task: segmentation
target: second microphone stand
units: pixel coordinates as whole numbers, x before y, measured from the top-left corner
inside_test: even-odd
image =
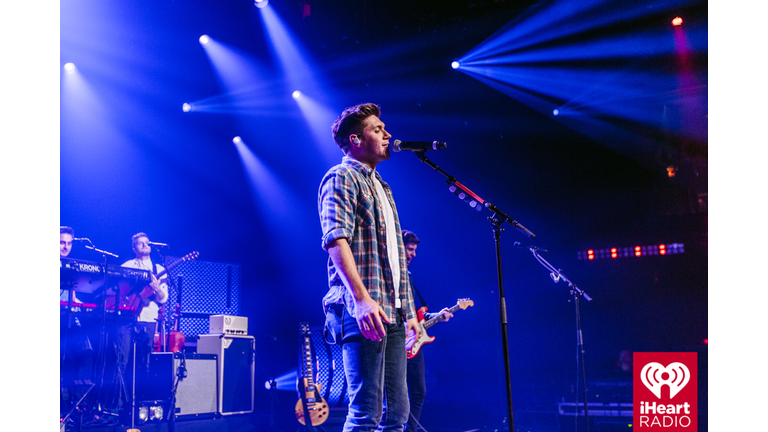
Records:
[[[449,190],[469,204],[471,208],[480,211],[485,207],[494,213],[488,219],[491,223],[495,238],[497,274],[498,274],[500,319],[506,382],[507,410],[508,428],[509,432],[515,432],[512,399],[511,379],[508,336],[507,331],[507,320],[506,303],[504,295],[501,260],[500,235],[503,230],[502,226],[506,222],[516,228],[530,238],[535,239],[535,235],[519,223],[507,215],[491,203],[484,200],[426,158],[426,150],[413,151],[421,161],[445,176],[449,185]]]
[[[566,283],[570,289],[570,293],[573,297],[575,306],[577,330],[577,370],[580,369],[584,395],[583,404],[586,429],[589,432],[589,415],[587,399],[587,387],[586,374],[584,360],[584,348],[579,305],[579,301],[580,297],[584,297],[588,301],[592,301],[592,298],[585,292],[579,288],[562,273],[560,269],[557,269],[544,259],[538,252],[536,247],[529,247],[529,249],[540,264],[550,271],[550,276],[555,283],[558,283],[561,279]],[[576,410],[576,418],[578,418],[578,410]]]

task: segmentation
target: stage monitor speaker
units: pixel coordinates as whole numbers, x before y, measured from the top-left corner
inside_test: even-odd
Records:
[[[219,413],[223,415],[252,413],[254,409],[255,371],[255,337],[246,335],[202,334],[198,337],[197,350],[198,354],[215,354],[219,357],[218,374],[218,383]]]
[[[214,416],[218,411],[218,356],[214,354],[152,353],[150,357],[149,380],[144,392],[144,400],[161,400],[166,401],[165,407],[170,407],[171,396],[179,371],[182,370],[182,374],[178,379],[175,397],[175,415],[178,419]]]

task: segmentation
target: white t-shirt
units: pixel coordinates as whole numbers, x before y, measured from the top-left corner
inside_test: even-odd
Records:
[[[396,308],[401,308],[401,301],[399,296],[399,292],[401,273],[399,262],[399,255],[395,225],[394,213],[381,182],[376,178],[374,173],[372,178],[375,185],[379,201],[382,203],[382,207],[384,211],[385,223],[385,233],[388,259],[393,276],[395,303]]]

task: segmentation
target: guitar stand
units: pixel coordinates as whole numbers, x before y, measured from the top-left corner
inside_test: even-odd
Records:
[[[304,425],[302,425],[297,428],[297,432],[326,432],[324,428],[321,426],[313,426],[309,427]]]

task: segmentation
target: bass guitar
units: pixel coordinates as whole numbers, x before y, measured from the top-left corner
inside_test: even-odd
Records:
[[[142,288],[130,290],[126,295],[122,296],[121,301],[120,308],[128,308],[134,311],[134,315],[139,316],[142,306],[149,304],[154,294],[148,284]],[[165,269],[155,276],[159,281],[164,276],[172,269],[181,263],[187,261],[195,260],[199,255],[197,250],[186,255],[180,259],[168,265]]]
[[[328,419],[329,409],[327,403],[320,395],[321,384],[314,382],[314,372],[312,364],[311,341],[311,335],[308,323],[302,322],[300,325],[300,334],[302,346],[301,369],[301,375],[297,384],[299,388],[300,398],[297,402],[295,408],[296,417],[299,422],[309,428],[323,424]]]
[[[433,342],[436,337],[431,337],[427,334],[426,330],[437,323],[443,321],[443,314],[438,315],[430,319],[425,321],[424,314],[428,310],[426,306],[417,310],[417,315],[419,323],[421,327],[421,336],[417,339],[413,336],[409,336],[406,341],[407,354],[407,358],[410,359],[416,356],[423,345]],[[449,313],[453,313],[460,309],[464,310],[475,304],[471,299],[459,299],[455,305],[449,309]]]

